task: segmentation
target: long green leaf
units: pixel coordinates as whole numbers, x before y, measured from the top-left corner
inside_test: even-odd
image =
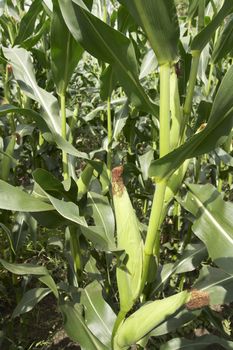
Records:
[[[41,132],[48,132],[49,130],[46,123],[39,113],[35,112],[34,110],[23,108],[18,107],[13,105],[7,104],[0,106],[0,116],[4,116],[8,114],[9,113],[13,113],[25,116],[33,119],[36,123]]]
[[[51,290],[48,288],[35,288],[30,290],[25,293],[20,301],[17,305],[13,312],[12,316],[13,318],[18,316],[24,313],[31,311],[44,297],[50,293],[51,293]]]
[[[4,266],[3,267],[12,273],[19,275],[29,275],[27,274],[34,275],[39,275],[37,276],[44,275],[48,275],[49,273],[45,266],[41,266],[30,264],[18,264],[10,263],[2,259],[0,259],[0,263]]]
[[[153,290],[152,294],[153,294],[163,286],[173,274],[178,273],[182,273],[190,271],[193,271],[201,262],[206,256],[207,255],[207,251],[205,246],[202,242],[197,244],[189,244],[184,251],[181,258],[177,260],[177,262],[172,265],[172,264],[163,265],[163,267],[159,278],[157,282],[153,288]]]
[[[77,342],[81,346],[82,350],[108,350],[109,348],[102,344],[96,336],[94,336],[87,326],[84,320],[83,315],[83,308],[79,305],[66,302],[59,305],[60,310],[63,316],[64,324],[64,328],[67,334],[73,341]]]
[[[206,45],[210,40],[212,36],[218,27],[219,27],[226,16],[233,11],[233,4],[232,0],[225,0],[223,5],[219,12],[217,14],[209,24],[199,33],[197,35],[194,39],[191,45],[191,50],[193,50],[202,51]]]
[[[110,347],[111,343],[111,339],[113,327],[116,319],[116,316],[109,305],[105,301],[102,294],[102,289],[100,285],[96,280],[86,287],[81,293],[81,297],[80,301],[85,307],[85,320],[89,328],[92,332],[102,343],[108,347]]]
[[[11,63],[13,67],[14,75],[23,92],[28,96],[40,104],[44,111],[42,115],[48,126],[52,134],[52,140],[57,144],[59,148],[63,150],[67,153],[81,158],[88,158],[88,155],[85,153],[77,151],[74,147],[61,136],[61,124],[59,107],[57,99],[50,93],[43,89],[39,87],[36,81],[32,60],[30,53],[24,49],[16,47],[12,48],[3,48],[4,54]]]
[[[233,53],[233,16],[231,16],[227,22],[223,31],[217,41],[212,54],[211,58],[214,64],[220,60],[225,57],[229,52]]]
[[[233,274],[230,274],[220,269],[209,266],[204,266],[201,270],[198,278],[192,287],[208,293],[211,305],[225,304],[233,301]]]
[[[38,212],[45,211],[54,210],[53,206],[42,201],[29,195],[29,194],[23,191],[18,188],[11,185],[1,180],[0,181],[0,208],[3,209],[15,211],[34,212]]]
[[[31,5],[29,9],[23,17],[20,22],[19,31],[17,37],[15,38],[14,45],[19,45],[33,33],[36,21],[40,12],[41,12],[43,8],[41,4],[41,0],[34,0]]]
[[[18,275],[33,275],[37,276],[40,281],[49,287],[56,297],[57,299],[58,297],[58,292],[57,287],[53,279],[50,275],[49,272],[46,267],[30,264],[22,264],[10,263],[2,259],[0,259],[0,263],[4,266],[3,267],[12,273]]]
[[[164,178],[170,176],[185,160],[211,151],[224,142],[232,129],[233,123],[233,91],[232,87],[233,73],[233,65],[227,72],[224,77],[215,98],[209,119],[206,128],[193,136],[181,146],[158,160],[152,162],[149,171],[149,175],[153,177],[158,181],[160,181]]]
[[[219,267],[230,273],[233,273],[233,224],[232,220],[233,214],[233,204],[229,202],[225,202],[222,198],[221,194],[217,191],[215,187],[209,184],[203,186],[199,185],[189,184],[188,186],[190,190],[187,195],[183,203],[186,209],[192,213],[196,218],[192,227],[193,232],[197,235],[199,239],[203,241],[207,247],[210,256]]]
[[[56,85],[58,94],[64,94],[71,77],[76,66],[81,57],[83,52],[82,48],[73,37],[67,27],[62,16],[60,9],[58,5],[58,1],[57,0],[53,2],[53,13],[51,27],[51,65],[54,81]]]
[[[115,222],[113,212],[111,207],[108,202],[107,198],[98,194],[94,192],[88,192],[87,199],[87,208],[91,209],[92,212],[92,216],[95,222],[96,226],[102,226],[104,230],[106,238],[106,241],[109,241],[110,245],[114,246],[115,242],[114,234],[115,230]]]
[[[110,250],[115,249],[115,244],[113,240],[110,240],[110,236],[106,234],[104,226],[88,226],[84,217],[79,215],[79,207],[74,203],[70,201],[65,201],[57,198],[52,195],[45,190],[47,184],[45,184],[44,179],[41,175],[42,175],[43,171],[39,171],[37,170],[34,174],[35,179],[44,195],[48,198],[51,203],[53,207],[62,217],[75,224],[80,225],[83,234],[94,243],[97,249]]]
[[[3,48],[3,52],[5,56],[12,65],[13,67],[13,73],[21,88],[25,93],[28,96],[39,103],[42,107],[45,112],[44,117],[51,131],[55,133],[61,134],[60,118],[59,113],[59,106],[57,100],[54,96],[43,89],[39,87],[36,81],[34,70],[31,56],[29,52],[22,48],[15,47],[13,48]]]
[[[74,1],[68,0],[59,0],[61,11],[67,26],[74,37],[89,53],[99,59],[112,65],[120,82],[124,88],[127,94],[136,107],[140,107],[141,109],[153,114],[157,114],[157,109],[148,98],[139,82],[138,75],[138,68],[134,48],[131,41],[128,38],[118,31],[112,28],[90,13],[81,0]]]
[[[148,39],[157,57],[159,64],[161,65],[165,63],[171,63],[177,60],[178,54],[179,28],[175,5],[173,0],[165,0],[167,1],[159,0],[120,0],[118,1],[128,7],[131,14],[139,25],[144,29]]]

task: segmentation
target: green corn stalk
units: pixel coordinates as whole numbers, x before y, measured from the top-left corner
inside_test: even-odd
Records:
[[[117,230],[117,248],[125,251],[126,255],[126,261],[123,267],[121,266],[117,267],[117,280],[120,302],[120,311],[122,315],[127,313],[132,307],[139,295],[143,260],[143,242],[140,233],[137,218],[125,186],[124,187],[122,176],[123,168],[121,165],[120,167],[114,168],[112,172],[112,185],[113,199],[115,211]]]

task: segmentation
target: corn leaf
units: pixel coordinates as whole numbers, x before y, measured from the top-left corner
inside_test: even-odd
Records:
[[[173,0],[165,0],[167,1],[159,0],[120,0],[119,2],[126,6],[138,24],[143,28],[152,47],[157,57],[159,64],[161,65],[165,63],[171,63],[177,60],[178,54],[179,28],[175,4]]]
[[[12,273],[19,275],[28,275],[26,274],[35,275],[45,275],[49,274],[48,270],[44,266],[40,266],[31,264],[18,264],[10,263],[2,259],[0,259],[0,263],[4,266],[3,267]]]
[[[60,303],[59,308],[63,316],[64,328],[67,334],[73,341],[77,342],[81,346],[82,350],[108,350],[109,348],[102,344],[99,339],[95,336],[93,334],[87,326],[84,319],[83,314],[83,309],[81,305],[70,303],[72,302],[66,302],[64,303]]]
[[[30,37],[34,30],[35,24],[39,14],[42,10],[43,8],[41,4],[42,0],[34,0],[31,5],[29,9],[23,17],[20,22],[18,34],[16,38],[15,37],[14,45],[19,45],[25,40]]]
[[[157,109],[149,99],[139,82],[137,62],[133,45],[131,41],[124,35],[118,31],[112,28],[90,13],[82,1],[80,0],[73,1],[69,0],[59,0],[61,11],[67,26],[74,37],[90,54],[99,59],[112,65],[117,77],[122,85],[133,104],[143,110],[153,114],[157,114]]]
[[[88,192],[87,199],[87,209],[91,211],[91,214],[95,222],[95,225],[103,227],[105,234],[106,239],[109,243],[110,247],[115,245],[114,231],[115,233],[115,224],[114,215],[111,207],[109,204],[108,199],[104,196],[101,195],[94,192]]]
[[[57,0],[53,1],[53,11],[51,27],[51,65],[54,81],[55,82],[58,94],[64,94],[73,72],[83,53],[83,49],[72,36],[65,23],[58,4]]]
[[[233,301],[233,274],[228,273],[218,268],[213,267],[209,266],[203,266],[200,272],[200,275],[192,287],[208,293],[210,300],[210,305],[216,305],[229,303]]]
[[[60,112],[58,102],[56,98],[50,93],[38,86],[36,79],[33,65],[31,56],[29,52],[24,49],[18,47],[8,48],[3,48],[4,54],[13,67],[13,72],[16,79],[19,85],[22,90],[26,95],[39,103],[43,109],[44,113],[42,115],[46,123],[52,134],[52,137],[48,140],[55,142],[59,148],[63,150],[67,153],[81,158],[88,158],[88,155],[85,153],[77,151],[74,147],[61,136],[61,129]],[[34,113],[34,118],[36,115]]]
[[[113,327],[116,319],[116,316],[109,305],[103,298],[101,285],[96,281],[95,281],[90,284],[86,286],[84,290],[81,291],[81,297],[80,301],[85,307],[85,320],[87,325],[92,332],[102,343],[108,347],[112,346],[111,345],[111,339]]]
[[[215,63],[216,63],[223,58],[229,53],[233,53],[233,16],[231,16],[227,22],[225,26],[223,31],[217,41],[215,46],[211,57],[214,64]]]
[[[217,14],[207,26],[199,33],[196,36],[193,40],[191,46],[191,50],[193,50],[202,51],[206,45],[210,40],[212,36],[220,25],[227,15],[233,11],[233,4],[232,0],[225,0],[223,5],[219,12]]]
[[[209,184],[203,186],[201,185],[188,184],[189,191],[183,203],[186,209],[192,213],[196,218],[192,227],[193,232],[198,236],[198,238],[204,242],[208,250],[208,252],[213,261],[226,272],[233,273],[233,225],[232,221],[233,213],[233,204],[229,202],[225,202],[222,198],[221,194],[217,191],[215,187]]]
[[[26,95],[35,100],[41,105],[45,113],[44,116],[45,120],[51,131],[60,134],[61,132],[60,120],[59,111],[59,106],[57,100],[54,96],[38,86],[35,75],[31,56],[29,52],[22,48],[16,47],[12,48],[3,48],[3,52],[5,56],[12,65],[13,67],[13,73],[21,88],[24,91]]]
[[[51,293],[51,290],[48,288],[33,288],[25,293],[22,298],[17,305],[13,312],[12,317],[14,318],[24,313],[26,313],[30,311],[46,296],[50,293]]]
[[[42,201],[29,195],[29,194],[23,191],[18,188],[11,185],[1,180],[0,181],[0,208],[2,209],[15,211],[32,212],[36,212],[54,210],[53,206]]]

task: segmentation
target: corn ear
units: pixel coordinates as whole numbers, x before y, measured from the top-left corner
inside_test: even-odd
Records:
[[[167,298],[161,300],[157,300],[149,303],[143,306],[126,319],[125,322],[120,325],[114,339],[114,350],[119,350],[128,349],[131,345],[135,344],[147,334],[167,318],[169,317],[179,310],[179,308],[186,304],[191,299],[191,294],[186,291],[182,292]]]
[[[117,267],[117,281],[119,293],[121,311],[128,312],[132,307],[139,295],[140,291],[143,257],[143,242],[140,233],[137,218],[126,189],[123,183],[122,177],[123,167],[120,166],[112,170],[112,187],[117,229],[117,244],[118,248],[124,250],[126,254],[126,261],[124,267]]]

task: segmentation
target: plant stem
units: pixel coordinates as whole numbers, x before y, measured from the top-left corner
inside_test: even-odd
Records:
[[[108,139],[108,145],[107,162],[107,166],[109,177],[111,173],[112,159],[112,155],[111,148],[110,144],[112,140],[112,128],[111,111],[111,99],[112,98],[108,97],[107,102],[107,121]]]
[[[158,262],[159,255],[160,233],[159,231],[161,223],[161,216],[163,211],[165,192],[166,190],[167,180],[163,180],[156,185],[156,190],[154,195],[147,234],[144,249],[144,256],[143,271],[141,285],[141,291],[143,291],[145,285],[148,279],[150,267],[151,260],[153,256],[153,252],[155,251],[157,260]],[[160,67],[160,141],[160,157],[164,156],[169,152],[170,148],[170,64],[165,64]]]
[[[107,7],[106,0],[104,0],[103,3],[103,22],[107,23]]]
[[[159,239],[158,239],[160,224],[160,219],[163,209],[164,199],[167,181],[164,181],[157,184],[155,194],[153,199],[152,206],[149,223],[145,244],[144,249],[144,259],[143,266],[142,283],[141,290],[142,290],[148,278],[149,270],[150,265],[153,254],[154,248],[158,252]],[[154,247],[156,242],[156,248]]]
[[[199,32],[204,28],[205,12],[205,0],[199,0],[198,15],[198,32]]]
[[[65,93],[61,93],[63,94],[60,94],[60,98],[61,114],[61,130],[63,139],[66,140],[66,133],[67,135],[66,128],[66,102]],[[63,171],[63,176],[64,180],[68,179],[68,156],[66,152],[64,151],[62,151],[62,155]]]
[[[78,282],[79,281],[80,281],[82,273],[83,265],[82,266],[81,250],[80,246],[79,237],[77,230],[75,227],[70,227],[70,235],[71,251],[74,263],[74,268],[77,275]]]
[[[191,113],[193,96],[195,87],[198,70],[199,63],[200,57],[200,51],[192,51],[192,61],[190,74],[189,78],[189,82],[188,86],[187,93],[185,101],[183,110],[184,112],[184,116],[189,117]]]

